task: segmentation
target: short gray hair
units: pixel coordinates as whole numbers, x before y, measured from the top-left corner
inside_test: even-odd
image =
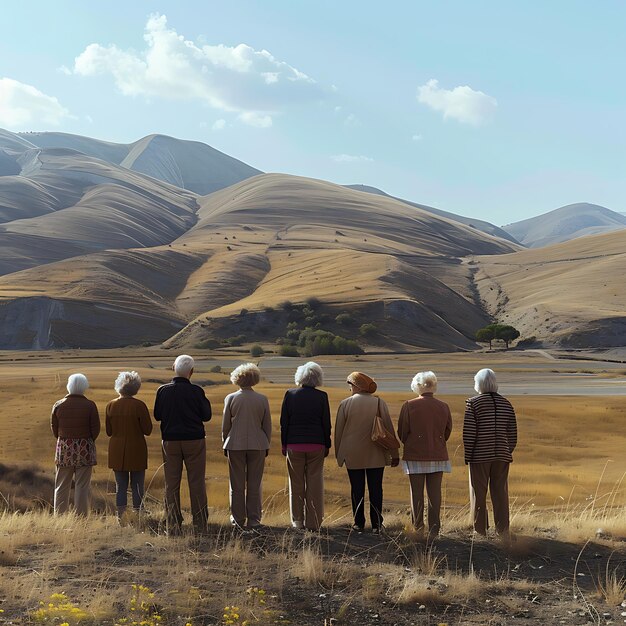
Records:
[[[135,371],[124,371],[119,373],[119,374],[115,381],[114,386],[116,392],[121,395],[126,396],[133,396],[137,394],[141,386],[141,379],[139,374]]]
[[[411,390],[416,393],[421,394],[425,392],[434,393],[437,389],[437,378],[433,371],[418,372],[414,377],[411,384]]]
[[[76,373],[68,376],[67,386],[67,390],[69,394],[74,395],[83,395],[85,391],[89,388],[89,385],[87,377],[81,373]]]
[[[478,371],[474,378],[475,385],[474,386],[475,391],[480,394],[485,393],[496,393],[498,390],[498,385],[496,380],[496,376],[493,370],[486,368]]]
[[[323,372],[321,367],[317,363],[310,361],[298,367],[295,373],[295,384],[299,386],[317,387],[323,385]]]
[[[230,375],[230,379],[233,384],[242,387],[251,387],[259,383],[260,379],[260,369],[253,363],[244,363],[235,368]]]
[[[195,365],[194,359],[188,355],[181,355],[176,358],[174,365],[174,370],[177,376],[185,377],[189,377]]]

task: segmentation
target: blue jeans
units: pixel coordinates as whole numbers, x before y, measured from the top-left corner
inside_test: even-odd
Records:
[[[132,495],[133,508],[137,510],[141,509],[143,504],[144,492],[145,470],[140,471],[115,471],[116,489],[116,503],[117,507],[127,507],[127,494],[130,478],[130,483]]]

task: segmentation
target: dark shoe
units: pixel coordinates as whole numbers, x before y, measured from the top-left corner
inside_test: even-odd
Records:
[[[385,530],[384,526],[380,525],[382,526],[372,528],[372,533],[378,535],[384,534]]]
[[[353,526],[352,524],[351,531],[361,534],[364,530],[364,527],[354,524]]]

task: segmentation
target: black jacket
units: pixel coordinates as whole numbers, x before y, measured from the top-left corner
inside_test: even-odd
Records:
[[[322,444],[327,448],[331,448],[331,426],[329,401],[326,393],[313,387],[305,386],[288,390],[284,397],[281,410],[281,440],[283,448],[289,444],[302,443],[309,443]]]
[[[157,391],[154,409],[155,420],[161,423],[162,439],[172,441],[205,439],[204,422],[210,421],[212,415],[210,403],[201,387],[190,382],[186,377],[175,377],[171,382],[161,386]]]

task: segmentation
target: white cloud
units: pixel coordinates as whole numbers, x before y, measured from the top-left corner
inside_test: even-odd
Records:
[[[57,68],[57,71],[62,74],[66,75],[70,75],[73,73],[72,72],[67,66],[63,65],[61,65],[61,66]]]
[[[252,111],[248,112],[245,112],[239,115],[239,119],[240,119],[246,124],[254,127],[261,128],[267,128],[272,126],[272,120],[271,116],[258,113],[259,112]]]
[[[412,135],[412,141],[417,142],[421,141],[423,138],[424,137],[420,134],[416,134],[418,133]]]
[[[8,78],[0,78],[0,125],[12,129],[31,129],[34,125],[57,126],[65,119],[70,117],[69,111],[61,105],[56,97],[48,96],[33,86]]]
[[[93,124],[93,120],[92,116],[88,115],[85,115],[85,119],[89,124]]]
[[[351,113],[346,116],[346,117],[344,121],[344,124],[349,127],[356,127],[361,125],[359,120],[356,116],[355,114]]]
[[[334,155],[330,157],[333,161],[338,162],[348,163],[365,162],[373,162],[374,159],[366,156],[360,155],[338,154],[340,155]]]
[[[437,80],[431,79],[426,84],[419,87],[417,98],[419,102],[428,106],[434,110],[443,113],[444,119],[453,118],[460,122],[477,126],[489,120],[495,112],[497,105],[496,99],[480,91],[474,90],[468,86],[458,86],[451,90],[441,89]]]
[[[168,26],[166,16],[156,14],[148,19],[144,34],[145,48],[139,52],[123,50],[114,45],[89,44],[75,60],[73,72],[82,76],[111,75],[122,95],[133,96],[156,97],[173,100],[199,100],[219,110],[239,113],[243,122],[266,127],[271,125],[271,115],[282,112],[291,104],[304,103],[322,99],[327,91],[313,79],[289,64],[276,58],[266,50],[257,50],[243,43],[233,47],[221,44],[211,45],[189,40]]]
[[[219,119],[214,122],[212,126],[212,130],[217,131],[224,129],[226,125],[226,120],[223,119]]]

